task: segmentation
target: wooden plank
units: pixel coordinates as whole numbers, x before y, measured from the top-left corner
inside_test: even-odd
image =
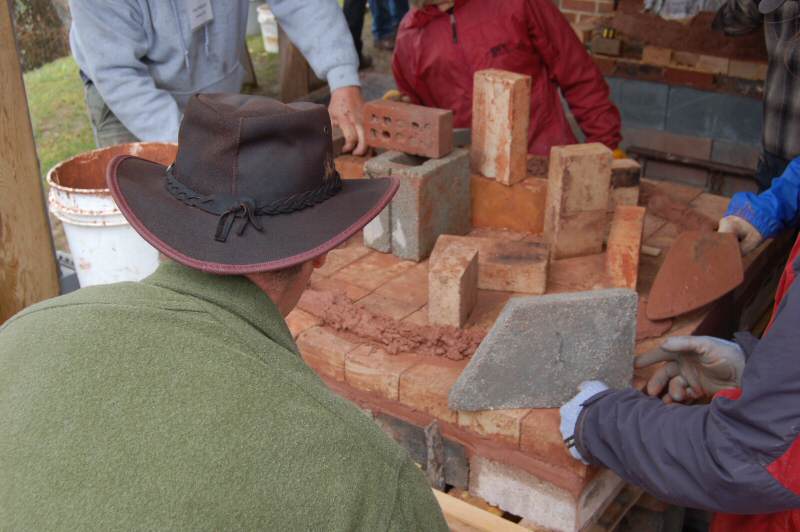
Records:
[[[280,60],[279,75],[279,95],[281,100],[286,103],[291,102],[306,96],[309,92],[310,75],[308,64],[299,50],[292,43],[283,29],[279,27],[279,56]]]
[[[463,532],[530,532],[530,530],[503,518],[492,514],[454,497],[437,490],[433,490],[434,495],[438,501],[448,525],[452,531]]]
[[[0,99],[0,217],[0,324],[25,307],[41,300],[58,295],[59,285],[52,239],[44,201],[44,195],[26,96],[12,22],[11,3],[3,0],[0,4]]]

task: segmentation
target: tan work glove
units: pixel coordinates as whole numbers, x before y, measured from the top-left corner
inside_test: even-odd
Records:
[[[750,223],[741,217],[730,215],[721,219],[719,223],[718,231],[722,233],[731,233],[735,235],[739,241],[742,255],[746,255],[755,249],[763,242],[764,238],[760,232]]]
[[[660,396],[666,387],[668,392],[662,396],[665,403],[680,402],[712,396],[721,390],[739,387],[745,365],[745,356],[738,344],[712,337],[685,336],[668,338],[660,348],[635,358],[635,368],[643,368],[659,362],[667,362],[664,366],[658,369],[649,380],[646,390],[650,396]]]

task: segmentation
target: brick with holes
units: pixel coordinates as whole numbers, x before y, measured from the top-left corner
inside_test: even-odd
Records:
[[[399,151],[410,154],[431,158],[440,158],[449,154],[453,149],[453,113],[449,110],[439,109],[392,101],[378,100],[367,103],[364,108],[364,128],[368,145],[373,147]]]

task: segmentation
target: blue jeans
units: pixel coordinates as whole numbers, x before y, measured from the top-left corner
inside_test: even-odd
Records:
[[[369,0],[369,5],[372,16],[372,32],[375,39],[384,39],[394,35],[403,17],[409,9],[408,0]]]

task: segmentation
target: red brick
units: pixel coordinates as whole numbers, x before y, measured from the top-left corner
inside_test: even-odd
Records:
[[[713,74],[727,74],[729,67],[730,61],[728,58],[706,55],[700,55],[696,64],[695,68],[701,71]]]
[[[613,3],[601,2],[597,2],[597,13],[604,14],[614,13],[614,7]]]
[[[331,277],[334,281],[344,281],[372,291],[378,288],[387,282],[415,265],[415,263],[408,261],[404,261],[392,255],[376,252],[370,252],[369,254],[343,268]]]
[[[470,412],[458,411],[458,425],[478,435],[509,444],[514,447],[520,446],[521,425],[522,419],[531,411],[528,409],[508,409],[504,410],[494,410]]]
[[[637,161],[630,159],[616,159],[612,160],[611,183],[612,188],[628,187],[640,185],[642,171],[641,166]]]
[[[342,281],[330,278],[312,278],[311,283],[311,288],[315,290],[330,292],[336,292],[344,294],[347,298],[354,302],[358,301],[370,294],[370,291],[357,285]]]
[[[561,8],[564,9],[574,11],[578,11],[590,13],[595,13],[595,2],[586,0],[561,0]]]
[[[350,352],[345,359],[345,379],[348,385],[360,390],[376,394],[393,401],[399,400],[399,383],[401,375],[418,361],[417,357],[410,355],[391,355],[379,348],[363,345]]]
[[[609,277],[611,284],[615,287],[636,289],[638,276],[639,259],[644,227],[645,208],[636,206],[618,206],[615,211],[608,240],[606,259],[606,272]]]
[[[760,81],[764,81],[766,78],[768,67],[767,63],[754,62],[744,61],[730,60],[729,66],[727,74],[729,76],[744,79]]]
[[[578,16],[574,13],[565,12],[562,13],[569,23],[570,22],[573,26],[574,31],[575,30],[579,40],[583,37],[582,31],[574,26],[578,19]],[[584,42],[582,39],[580,42]]]
[[[440,158],[450,153],[453,148],[453,113],[449,110],[439,109],[386,100],[376,100],[366,104],[364,108],[364,127],[368,145],[379,148],[383,148],[431,158]]]
[[[547,179],[531,177],[513,185],[507,186],[479,175],[473,174],[471,181],[472,209],[472,222],[474,227],[481,227],[503,229],[535,234],[543,232],[545,206],[547,191]]]
[[[424,360],[403,373],[400,379],[399,390],[399,402],[414,409],[428,414],[436,418],[449,423],[456,424],[458,415],[448,407],[448,397],[450,390],[462,371],[466,363],[465,361],[458,362],[433,358]]]
[[[573,458],[569,453],[564,443],[560,430],[560,417],[558,409],[533,409],[522,419],[521,426],[520,449],[529,455],[553,465],[569,469],[584,478],[589,472],[589,467]]]
[[[338,336],[328,329],[319,326],[312,328],[301,334],[297,340],[297,345],[304,361],[320,375],[340,381],[345,381],[345,356],[358,346]]]
[[[301,334],[307,330],[320,324],[321,323],[319,319],[313,315],[299,308],[296,308],[285,318],[290,331],[295,339]]]
[[[477,301],[478,281],[478,249],[457,243],[450,243],[446,248],[435,254],[436,260],[431,260],[429,264],[429,324],[463,327]]]
[[[607,147],[598,143],[554,147],[551,149],[547,202],[545,217],[545,236],[550,245],[551,258],[557,259],[599,253],[602,249],[602,243],[606,233],[606,214],[611,183],[612,153]]]
[[[548,245],[534,241],[525,241],[513,242],[467,236],[442,235],[437,242],[437,248],[441,245],[443,249],[453,241],[478,249],[478,288],[486,290],[493,290],[535,294],[543,294],[546,288],[548,257]],[[430,260],[435,261],[436,249]]]
[[[358,301],[360,306],[373,313],[389,317],[396,320],[401,320],[411,315],[423,306],[425,302],[419,303],[411,303],[397,300],[379,294],[375,292]]]
[[[611,191],[609,201],[609,207],[608,212],[613,213],[616,207],[620,205],[627,205],[634,206],[638,204],[640,190],[638,186],[614,188]]]
[[[617,61],[608,57],[592,56],[592,60],[599,69],[604,76],[611,76],[615,74],[617,69]]]
[[[314,271],[314,275],[317,276],[327,277],[335,273],[342,268],[369,254],[370,250],[354,239],[350,239],[345,245],[328,252],[324,266]]]
[[[511,185],[526,178],[527,146],[530,111],[531,77],[501,70],[490,69],[476,72],[474,78],[471,160],[472,171],[507,185]]]
[[[661,66],[668,66],[671,64],[672,54],[672,49],[664,48],[653,46],[645,46],[643,50],[642,62],[650,65]]]
[[[714,75],[706,72],[672,68],[667,68],[665,71],[665,80],[667,84],[676,85],[688,86],[700,89],[710,90],[715,87],[714,79]]]
[[[335,166],[342,179],[361,179],[365,177],[364,166],[366,162],[371,157],[361,156],[357,156],[350,154],[346,154],[340,156],[335,159]]]
[[[700,58],[699,54],[692,53],[683,51],[673,51],[672,57],[671,64],[686,67],[695,67],[698,63]]]
[[[428,300],[428,265],[424,263],[414,266],[388,282],[376,290],[376,294],[409,304],[411,306],[418,308],[422,307]]]

